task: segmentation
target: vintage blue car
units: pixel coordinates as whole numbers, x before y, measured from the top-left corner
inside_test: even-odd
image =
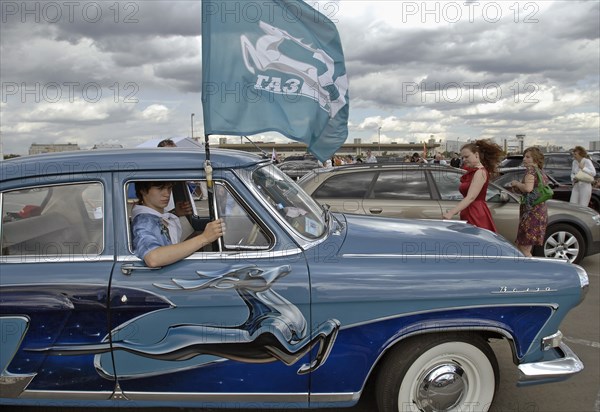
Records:
[[[567,312],[582,301],[588,286],[588,275],[580,266],[551,259],[525,258],[502,237],[460,222],[389,219],[333,213],[319,206],[271,162],[246,153],[218,149],[212,152],[213,181],[209,181],[213,213],[226,221],[226,236],[178,262],[164,267],[149,268],[132,251],[131,212],[136,181],[173,181],[173,199],[194,201],[194,213],[180,218],[187,236],[201,231],[210,217],[208,200],[199,196],[198,188],[207,183],[204,167],[205,153],[199,150],[164,148],[77,152],[10,159],[0,164],[1,259],[0,322],[0,405],[57,405],[297,408],[355,405],[369,382],[374,384],[380,411],[489,410],[499,381],[497,360],[488,342],[505,338],[512,348],[521,383],[550,382],[567,378],[584,368],[577,356],[562,342],[559,327]]]

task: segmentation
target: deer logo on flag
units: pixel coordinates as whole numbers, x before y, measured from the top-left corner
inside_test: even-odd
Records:
[[[296,76],[286,80],[282,85],[282,78],[258,74],[254,88],[282,94],[298,94],[318,101],[321,108],[328,112],[330,118],[335,117],[339,110],[347,103],[345,96],[348,89],[348,82],[346,74],[333,79],[334,73],[334,61],[323,49],[317,49],[305,44],[299,39],[292,36],[286,31],[261,21],[259,26],[265,34],[258,39],[254,45],[244,34],[240,36],[243,57],[246,68],[254,75],[257,71],[264,72],[271,70],[279,71],[285,74]],[[286,39],[312,54],[312,58],[321,62],[327,69],[321,74],[316,65],[295,59],[282,52],[279,47]]]

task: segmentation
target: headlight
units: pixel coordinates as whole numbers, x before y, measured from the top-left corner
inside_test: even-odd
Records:
[[[595,214],[592,218],[595,223],[597,226],[600,225],[600,214]]]

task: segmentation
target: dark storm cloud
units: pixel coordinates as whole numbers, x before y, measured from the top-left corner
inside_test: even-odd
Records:
[[[385,14],[380,7],[394,2],[350,1],[340,3],[337,25],[344,45],[351,97],[351,122],[362,125],[368,117],[404,118],[420,130],[451,131],[468,124],[477,135],[479,128],[507,133],[516,128],[535,134],[536,128],[553,127],[557,136],[564,130],[573,129],[573,138],[598,139],[599,39],[600,2],[519,2],[540,7],[535,22],[524,23],[522,17],[517,24],[509,13],[496,23],[478,19],[450,24],[403,24],[400,17]],[[33,87],[55,83],[61,85],[76,83],[72,90],[80,100],[49,105],[47,96],[35,96],[42,104],[35,106],[31,96],[10,95],[3,107],[3,146],[8,149],[34,141],[37,135],[63,139],[74,136],[91,146],[107,136],[122,138],[125,144],[168,133],[172,136],[188,133],[190,112],[200,113],[201,65],[200,35],[201,29],[200,1],[125,1],[44,2],[2,1],[20,7],[38,4],[41,18],[37,22],[32,14],[4,13],[0,27],[0,74],[3,85]],[[81,105],[82,92],[88,84],[99,84],[104,94],[99,104]],[[50,4],[68,4],[77,4],[71,16],[63,6],[62,19],[55,21]],[[345,5],[362,4],[362,11],[355,14],[341,15]],[[122,105],[133,83],[137,103]],[[159,105],[158,111],[147,110],[150,105]],[[495,2],[508,8],[513,2]],[[525,103],[524,98],[532,96],[532,102]],[[112,100],[117,91],[120,99]]]

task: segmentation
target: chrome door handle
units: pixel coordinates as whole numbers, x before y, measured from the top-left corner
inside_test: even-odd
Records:
[[[139,266],[135,265],[132,263],[126,263],[121,265],[121,270],[124,275],[131,275],[132,271],[137,270],[158,270],[162,268],[163,267],[157,267]]]

